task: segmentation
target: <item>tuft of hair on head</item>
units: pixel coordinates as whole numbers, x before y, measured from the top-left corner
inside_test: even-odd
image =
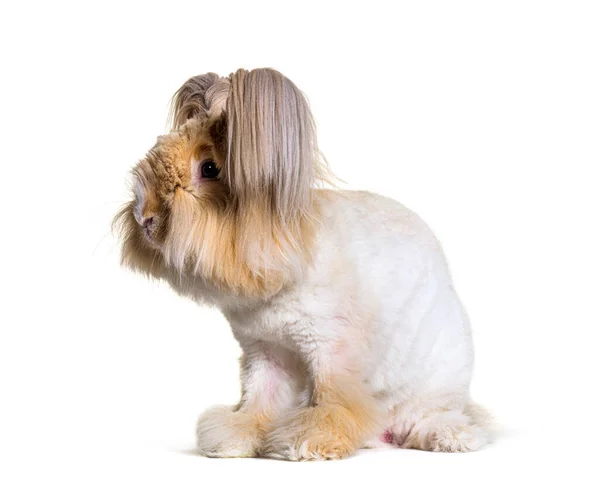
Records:
[[[198,117],[204,119],[214,116],[222,112],[224,109],[229,90],[229,79],[221,77],[215,73],[208,73],[195,76],[187,80],[177,91],[171,100],[170,110],[168,122],[172,131],[177,129],[190,119]]]
[[[322,159],[317,144],[315,123],[305,96],[290,80],[276,70],[264,68],[250,71],[241,68],[230,76],[231,87],[226,109],[228,124],[227,172],[229,184],[235,194],[241,197],[249,196],[260,199],[268,199],[278,217],[286,221],[297,217],[309,208],[311,189],[318,177],[326,177],[322,170]]]
[[[317,181],[329,181],[328,167],[318,148],[315,123],[305,96],[289,79],[274,69],[262,68],[249,71],[241,69],[230,75],[231,84],[226,106],[227,138],[225,178],[242,211],[246,216],[245,225],[254,226],[264,234],[262,245],[248,250],[257,255],[268,255],[261,263],[266,267],[273,264],[264,260],[272,256],[273,248],[277,249],[286,263],[293,263],[294,255],[309,249],[313,225],[319,220],[314,200],[314,188]],[[245,245],[253,246],[251,241]]]

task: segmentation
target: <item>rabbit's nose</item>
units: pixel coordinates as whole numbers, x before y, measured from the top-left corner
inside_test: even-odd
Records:
[[[152,216],[148,217],[145,217],[142,222],[142,226],[145,230],[150,231],[154,222],[154,217]]]

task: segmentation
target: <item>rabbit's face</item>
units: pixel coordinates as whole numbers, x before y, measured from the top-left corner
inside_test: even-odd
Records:
[[[137,230],[149,246],[168,252],[172,258],[179,241],[174,240],[184,234],[195,234],[208,215],[215,217],[227,207],[228,189],[222,181],[222,156],[217,153],[214,142],[210,137],[209,128],[210,124],[206,121],[191,120],[179,130],[168,135],[159,137],[157,143],[133,171],[134,183],[133,188],[134,200],[132,206],[134,218],[138,225]]]
[[[161,137],[133,171],[133,198],[115,219],[123,234],[122,261],[129,267],[157,277],[189,275],[236,294],[265,296],[276,292],[287,282],[300,276],[310,258],[318,216],[312,188],[315,177],[323,178],[312,117],[302,94],[290,81],[275,71],[266,69],[250,72],[240,70],[228,78],[221,78],[211,73],[190,79],[176,94],[174,132]]]
[[[158,276],[165,267],[173,267],[182,272],[197,272],[202,252],[206,256],[213,252],[210,247],[213,243],[219,244],[218,232],[227,239],[227,228],[231,228],[231,222],[226,220],[232,216],[232,201],[229,195],[229,188],[223,180],[223,154],[217,151],[217,143],[221,133],[222,120],[192,119],[176,131],[158,138],[157,143],[137,165],[132,172],[132,200],[117,217],[125,237],[123,249],[123,261],[133,268]],[[221,246],[222,253],[227,253],[226,246]]]

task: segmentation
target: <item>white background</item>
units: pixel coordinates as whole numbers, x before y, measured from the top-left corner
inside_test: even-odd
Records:
[[[3,3],[0,11],[1,200],[0,489],[1,497],[284,497],[456,497],[536,497],[553,492],[581,498],[597,495],[598,439],[599,259],[600,15],[598,2],[566,1],[273,2],[212,0],[186,3],[73,2]],[[190,76],[210,71],[226,75],[238,68],[279,68],[307,94],[319,127],[320,144],[334,171],[352,188],[368,189],[394,197],[419,213],[432,227],[444,245],[458,290],[473,320],[476,354],[473,398],[490,408],[504,427],[503,437],[482,452],[463,455],[443,455],[414,451],[364,451],[344,462],[292,463],[262,460],[211,460],[194,455],[194,424],[199,413],[210,404],[236,402],[238,349],[221,314],[179,299],[165,287],[119,269],[117,243],[109,233],[111,217],[127,198],[126,173],[164,131],[171,94]]]

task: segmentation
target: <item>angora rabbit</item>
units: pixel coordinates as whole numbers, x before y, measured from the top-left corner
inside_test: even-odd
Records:
[[[270,457],[289,460],[333,459],[346,457],[360,447],[398,447],[450,452],[476,450],[491,439],[486,412],[471,402],[469,392],[474,357],[469,322],[455,291],[438,241],[419,217],[395,201],[370,193],[316,188],[328,179],[328,169],[318,150],[313,119],[305,97],[291,81],[273,69],[239,70],[226,78],[210,73],[191,78],[174,94],[171,133],[162,137],[133,170],[133,200],[117,215],[116,222],[122,231],[122,261],[127,267],[169,282],[175,291],[200,303],[214,304],[222,311],[243,351],[241,362],[241,399],[236,406],[215,406],[202,414],[196,427],[199,453],[213,457]]]

